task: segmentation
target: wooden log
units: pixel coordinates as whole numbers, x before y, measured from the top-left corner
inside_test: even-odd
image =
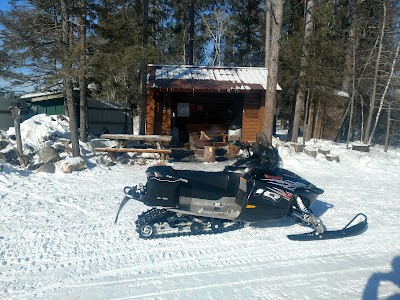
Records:
[[[214,162],[216,161],[215,156],[215,147],[213,146],[204,146],[204,158],[205,162]]]
[[[316,158],[317,154],[317,150],[308,148],[305,148],[304,151],[304,153],[308,155],[309,156]]]
[[[226,147],[224,146],[226,146],[226,142],[213,142],[213,146],[216,148]]]
[[[361,152],[369,152],[370,150],[370,145],[352,145],[352,150],[358,151]]]
[[[123,148],[95,148],[94,151],[97,152],[118,152],[125,153],[129,152],[146,153],[156,153],[165,154],[169,154],[173,151],[170,149],[143,149]]]
[[[330,150],[328,149],[318,149],[318,153],[320,153],[324,155],[326,155],[330,154]]]
[[[228,146],[228,157],[232,158],[233,157],[237,156],[240,150],[240,147],[233,144],[234,143],[229,143]]]
[[[195,144],[195,140],[196,140],[201,136],[196,132],[192,132],[194,133],[189,133],[189,148],[190,150],[194,150],[195,149],[194,142]]]
[[[168,135],[140,135],[120,134],[103,134],[99,137],[102,139],[107,139],[124,140],[137,141],[144,140],[142,141],[157,142],[169,142],[172,140],[172,136]]]
[[[340,161],[339,156],[331,154],[327,154],[326,157],[327,160],[330,161],[334,161],[338,162]]]
[[[303,152],[304,148],[304,145],[303,144],[295,143],[291,143],[291,146],[294,148],[295,152]]]
[[[194,154],[196,158],[203,159],[204,157],[204,149],[196,149],[196,148],[192,151],[194,151]]]

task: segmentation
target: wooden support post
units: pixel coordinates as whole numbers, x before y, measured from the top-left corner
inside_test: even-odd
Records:
[[[238,155],[239,151],[240,151],[240,147],[235,145],[232,143],[228,143],[228,157],[232,158]]]
[[[205,162],[215,162],[215,147],[211,146],[204,146],[204,158]]]

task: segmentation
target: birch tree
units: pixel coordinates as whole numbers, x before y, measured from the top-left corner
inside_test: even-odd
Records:
[[[388,77],[386,85],[385,85],[383,94],[381,96],[379,105],[373,128],[370,136],[368,142],[370,144],[375,133],[377,126],[383,107],[385,101],[385,97],[388,91],[392,78],[394,74],[396,62],[399,51],[399,46],[397,46],[396,49],[395,55],[393,60],[389,76]]]
[[[382,51],[385,32],[386,20],[386,4],[384,0],[383,3],[383,15],[381,29],[380,37],[379,39],[378,50],[375,62],[375,67],[372,88],[372,92],[370,98],[369,111],[365,130],[364,139],[364,143],[368,143],[370,139],[370,133],[373,115],[374,113],[377,88],[378,80],[378,74],[379,70]]]

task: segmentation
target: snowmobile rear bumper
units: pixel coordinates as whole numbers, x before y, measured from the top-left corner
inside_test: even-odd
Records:
[[[335,239],[353,236],[358,235],[362,233],[367,229],[368,225],[367,220],[367,216],[362,213],[358,213],[346,226],[339,230],[326,230],[322,233],[319,234],[315,231],[308,233],[292,235],[287,236],[290,240],[299,241],[307,241],[320,240]],[[356,224],[351,225],[359,216],[363,219]]]

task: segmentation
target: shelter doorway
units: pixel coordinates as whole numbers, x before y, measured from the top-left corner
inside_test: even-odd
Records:
[[[228,129],[238,129],[242,127],[243,100],[244,96],[240,93],[225,94],[219,93],[186,93],[182,92],[170,93],[159,93],[159,101],[163,102],[163,117],[161,116],[155,120],[155,128],[162,127],[162,124],[169,121],[164,118],[168,113],[170,109],[170,124],[171,135],[178,144],[183,144],[189,141],[189,133],[204,131],[214,137],[215,141],[222,140],[222,133],[228,133]]]

